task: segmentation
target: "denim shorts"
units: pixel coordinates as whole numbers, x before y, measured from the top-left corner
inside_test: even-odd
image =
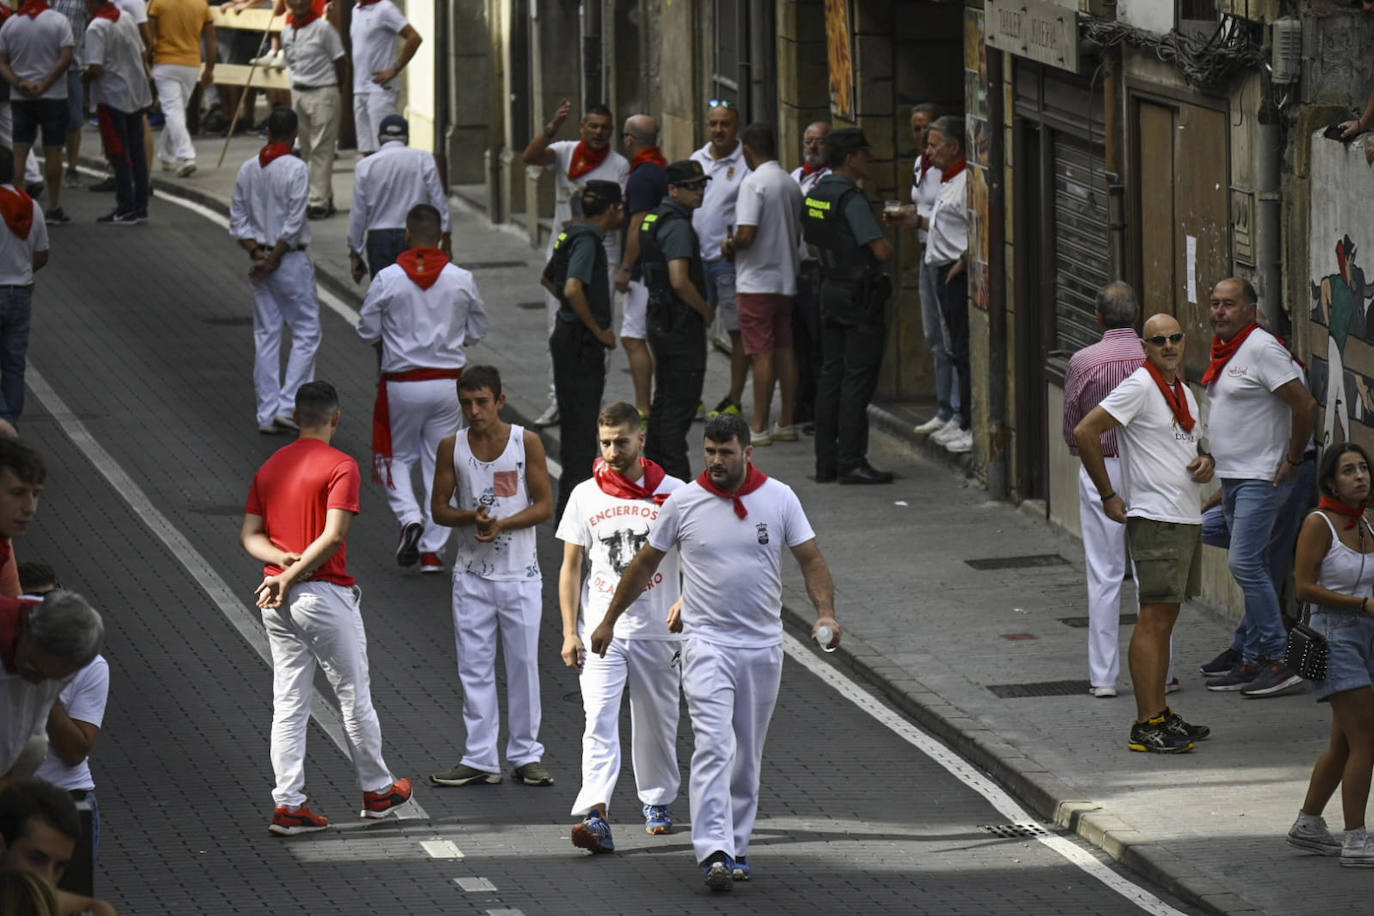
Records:
[[[1374,686],[1374,618],[1359,611],[1332,611],[1316,610],[1311,615],[1310,626],[1327,639],[1328,647],[1327,677],[1313,683],[1317,699],[1322,702],[1337,693]]]

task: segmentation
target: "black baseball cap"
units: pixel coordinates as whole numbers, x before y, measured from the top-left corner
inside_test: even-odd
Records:
[[[706,175],[700,163],[693,159],[675,161],[666,167],[666,180],[669,185],[693,185],[711,180],[711,176]]]
[[[871,148],[863,131],[857,128],[843,128],[832,130],[828,136],[828,143],[830,162],[832,167],[843,164],[844,158],[848,155],[862,150]]]
[[[620,203],[622,199],[622,194],[620,186],[617,182],[605,180],[590,180],[584,185],[580,196],[584,205],[596,201],[608,204]]]
[[[404,141],[408,139],[408,122],[404,117],[398,114],[391,114],[383,118],[379,125],[378,138],[383,141],[398,140]]]

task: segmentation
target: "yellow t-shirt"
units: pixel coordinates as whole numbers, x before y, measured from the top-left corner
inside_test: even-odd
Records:
[[[190,66],[199,66],[202,61],[201,34],[205,23],[212,18],[207,0],[151,0],[148,12],[149,17],[156,17],[154,52],[154,63]]]

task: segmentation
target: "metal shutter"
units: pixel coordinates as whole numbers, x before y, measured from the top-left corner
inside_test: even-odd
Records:
[[[1086,141],[1055,131],[1053,135],[1054,222],[1055,232],[1052,240],[1055,276],[1056,351],[1068,354],[1098,341],[1102,335],[1095,318],[1095,299],[1098,290],[1108,282],[1106,186],[1103,151],[1100,146],[1090,147]]]

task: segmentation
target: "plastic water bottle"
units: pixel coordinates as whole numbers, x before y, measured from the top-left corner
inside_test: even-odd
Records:
[[[816,632],[815,639],[825,652],[834,652],[837,648],[831,645],[835,636],[833,628],[827,625],[821,625]]]

